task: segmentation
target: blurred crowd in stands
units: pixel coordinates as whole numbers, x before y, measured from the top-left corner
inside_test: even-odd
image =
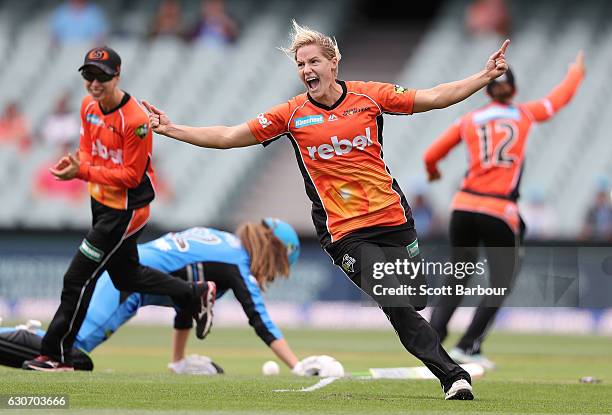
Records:
[[[510,34],[511,26],[511,20],[509,11],[507,6],[505,0],[473,0],[466,10],[465,21],[466,29],[471,35],[482,36],[496,35],[502,37],[506,37]]]
[[[228,14],[224,0],[203,0],[200,5],[199,13],[196,19],[186,19],[180,0],[162,0],[150,24],[148,35],[149,39],[164,37],[171,37],[191,42],[202,42],[212,46],[224,47],[232,44],[238,38],[239,28],[237,22]],[[51,36],[59,45],[68,42],[82,42],[103,43],[111,31],[108,18],[102,8],[95,4],[86,0],[68,0],[57,8],[53,13],[51,23]]]
[[[526,225],[526,240],[550,240],[559,238],[557,224],[559,220],[563,220],[563,212],[556,209],[548,203],[544,194],[541,190],[532,187],[521,197],[520,204],[521,215]],[[612,241],[612,187],[606,178],[597,178],[596,183],[596,190],[583,221],[581,234],[574,236],[578,239],[586,241]],[[444,237],[448,230],[447,228],[448,212],[437,212],[429,201],[426,189],[418,189],[409,200],[416,228],[421,237],[435,238]]]
[[[225,8],[224,0],[205,0],[201,2],[199,18],[191,25],[186,27],[181,9],[181,3],[177,0],[162,0],[156,15],[149,34],[150,38],[169,37],[173,37],[185,39],[186,41],[207,43],[209,45],[221,47],[231,45],[236,39],[238,35],[238,25],[228,14]]]
[[[77,148],[80,131],[80,118],[77,111],[69,106],[70,95],[65,93],[57,100],[53,112],[47,116],[38,129],[34,128],[26,117],[20,110],[19,105],[14,101],[7,104],[0,116],[0,143],[3,147],[2,151],[13,151],[21,157],[27,157],[31,146],[43,145],[50,149],[49,158],[42,163],[33,173],[32,190],[32,197],[39,199],[64,199],[77,203],[85,197],[86,189],[84,182],[76,180],[64,182],[55,180],[48,170],[61,156],[73,151]]]
[[[26,116],[21,112],[18,104],[13,101],[9,102],[0,115],[0,151],[13,152],[19,157],[28,157],[31,147],[39,145],[44,146],[49,149],[49,155],[32,174],[32,183],[31,194],[34,199],[61,199],[75,203],[81,202],[87,195],[85,183],[79,180],[57,181],[48,170],[64,155],[75,151],[78,147],[80,132],[80,117],[77,108],[70,108],[71,95],[64,92],[56,101],[53,112],[47,116],[38,128],[33,128]],[[172,188],[158,173],[156,191],[162,203],[172,200],[174,196]]]
[[[47,159],[33,172],[32,197],[36,199],[61,199],[76,203],[80,202],[88,196],[84,182],[76,180],[64,182],[58,181],[50,174],[49,169],[59,158],[69,152],[73,152],[78,146],[80,130],[80,119],[77,108],[70,108],[71,96],[67,91],[57,98],[53,112],[47,116],[39,126],[32,125],[20,108],[19,103],[15,100],[8,102],[0,115],[0,151],[9,151],[10,148],[22,157],[26,157],[32,145],[42,144],[52,149]],[[237,22],[227,13],[224,0],[203,0],[200,5],[199,16],[189,24],[185,23],[185,17],[179,0],[162,0],[150,24],[147,38],[173,37],[187,42],[200,43],[215,47],[230,46],[237,38],[239,31]],[[52,12],[49,25],[51,39],[57,45],[77,43],[104,44],[111,32],[109,18],[98,4],[85,0],[68,0],[61,4]],[[157,191],[162,201],[174,198],[171,186],[158,173]]]
[[[80,130],[80,119],[77,108],[71,107],[72,97],[67,91],[56,98],[53,111],[38,125],[32,125],[22,111],[17,101],[9,101],[0,111],[0,151],[13,151],[17,156],[26,157],[32,146],[44,145],[50,149],[49,155],[32,174],[32,197],[40,200],[61,199],[80,204],[88,196],[85,184],[78,180],[63,182],[55,180],[48,170],[63,154],[74,151],[78,146]],[[170,38],[217,47],[231,46],[237,39],[240,31],[238,23],[228,14],[224,0],[202,0],[197,18],[187,16],[179,0],[161,0],[152,16],[147,34],[148,39]],[[67,0],[53,11],[50,23],[51,38],[58,44],[77,42],[104,43],[111,32],[109,18],[101,7],[87,0]],[[524,194],[521,200],[521,211],[527,226],[527,239],[553,239],[559,236],[556,225],[563,217],[562,207],[550,206],[543,190],[525,185]],[[486,35],[508,36],[511,30],[511,19],[505,0],[473,0],[465,10],[465,29],[474,36]],[[583,220],[582,233],[576,237],[585,240],[612,241],[612,196],[610,183],[604,179],[598,179],[593,199]],[[447,233],[448,212],[436,211],[428,198],[426,185],[407,186],[414,191],[409,200],[416,226],[420,236],[433,238],[444,237]],[[171,186],[160,176],[158,171],[157,189],[162,203],[172,200],[174,196]]]

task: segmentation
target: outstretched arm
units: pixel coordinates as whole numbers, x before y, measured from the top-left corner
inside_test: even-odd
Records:
[[[298,360],[296,356],[284,338],[279,338],[281,339],[274,340],[269,346],[276,356],[281,360],[292,370],[297,364]]]
[[[147,102],[143,100],[143,104],[149,112],[149,120],[153,131],[157,133],[171,138],[198,146],[208,148],[226,149],[254,145],[259,143],[251,132],[246,123],[231,127],[225,126],[199,127],[194,127],[176,124],[172,123],[166,113]]]
[[[282,361],[292,370],[298,362],[298,359],[284,338],[281,338],[273,341],[269,346],[278,358]],[[186,345],[188,340],[190,329],[175,329],[173,333],[172,352],[172,362],[180,362],[185,356]]]
[[[499,50],[490,56],[483,70],[465,79],[453,82],[441,84],[433,88],[424,90],[417,90],[415,96],[413,112],[415,113],[444,108],[464,100],[485,86],[490,82],[505,73],[508,68],[505,58],[505,52],[510,42],[507,38]]]
[[[526,103],[524,107],[535,121],[545,121],[551,118],[560,109],[569,103],[575,94],[584,76],[585,70],[583,51],[579,51],[574,62],[570,66],[566,75],[562,82],[557,85],[545,98],[539,100]]]

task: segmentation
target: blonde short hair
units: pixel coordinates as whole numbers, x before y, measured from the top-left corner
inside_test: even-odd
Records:
[[[315,44],[320,47],[324,57],[330,60],[335,57],[340,61],[341,56],[336,39],[317,31],[313,30],[306,26],[302,26],[292,19],[292,31],[290,37],[291,42],[289,48],[279,48],[289,57],[294,60],[296,59],[296,54],[299,49],[304,46]]]

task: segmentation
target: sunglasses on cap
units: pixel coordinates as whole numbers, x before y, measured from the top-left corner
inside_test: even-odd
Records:
[[[99,82],[104,83],[109,81],[114,78],[115,75],[111,75],[101,72],[92,72],[84,69],[81,72],[82,77],[88,82],[92,82],[97,79]]]

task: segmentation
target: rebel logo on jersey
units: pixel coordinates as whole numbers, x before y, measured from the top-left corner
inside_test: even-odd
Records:
[[[338,240],[354,230],[366,227],[404,225],[409,219],[409,208],[397,184],[393,179],[382,158],[382,114],[411,114],[415,91],[407,90],[403,93],[397,93],[393,84],[337,81],[343,92],[340,98],[331,106],[326,106],[314,101],[305,93],[271,108],[263,114],[274,124],[264,129],[258,119],[249,120],[248,125],[255,138],[264,144],[286,134],[292,142],[306,187],[306,191],[313,204],[313,219],[323,245]]]
[[[114,164],[119,165],[123,164],[123,153],[122,149],[110,149],[101,142],[100,139],[96,139],[96,141],[92,143],[92,150],[91,152],[92,156],[97,156],[105,160],[111,160]]]
[[[340,139],[336,136],[331,136],[331,144],[322,144],[318,146],[311,146],[307,147],[308,153],[312,160],[322,159],[327,160],[332,158],[335,156],[341,156],[349,153],[355,148],[359,150],[363,150],[367,147],[373,144],[371,137],[370,128],[366,126],[365,135],[359,135],[353,138],[352,141],[348,139]]]

